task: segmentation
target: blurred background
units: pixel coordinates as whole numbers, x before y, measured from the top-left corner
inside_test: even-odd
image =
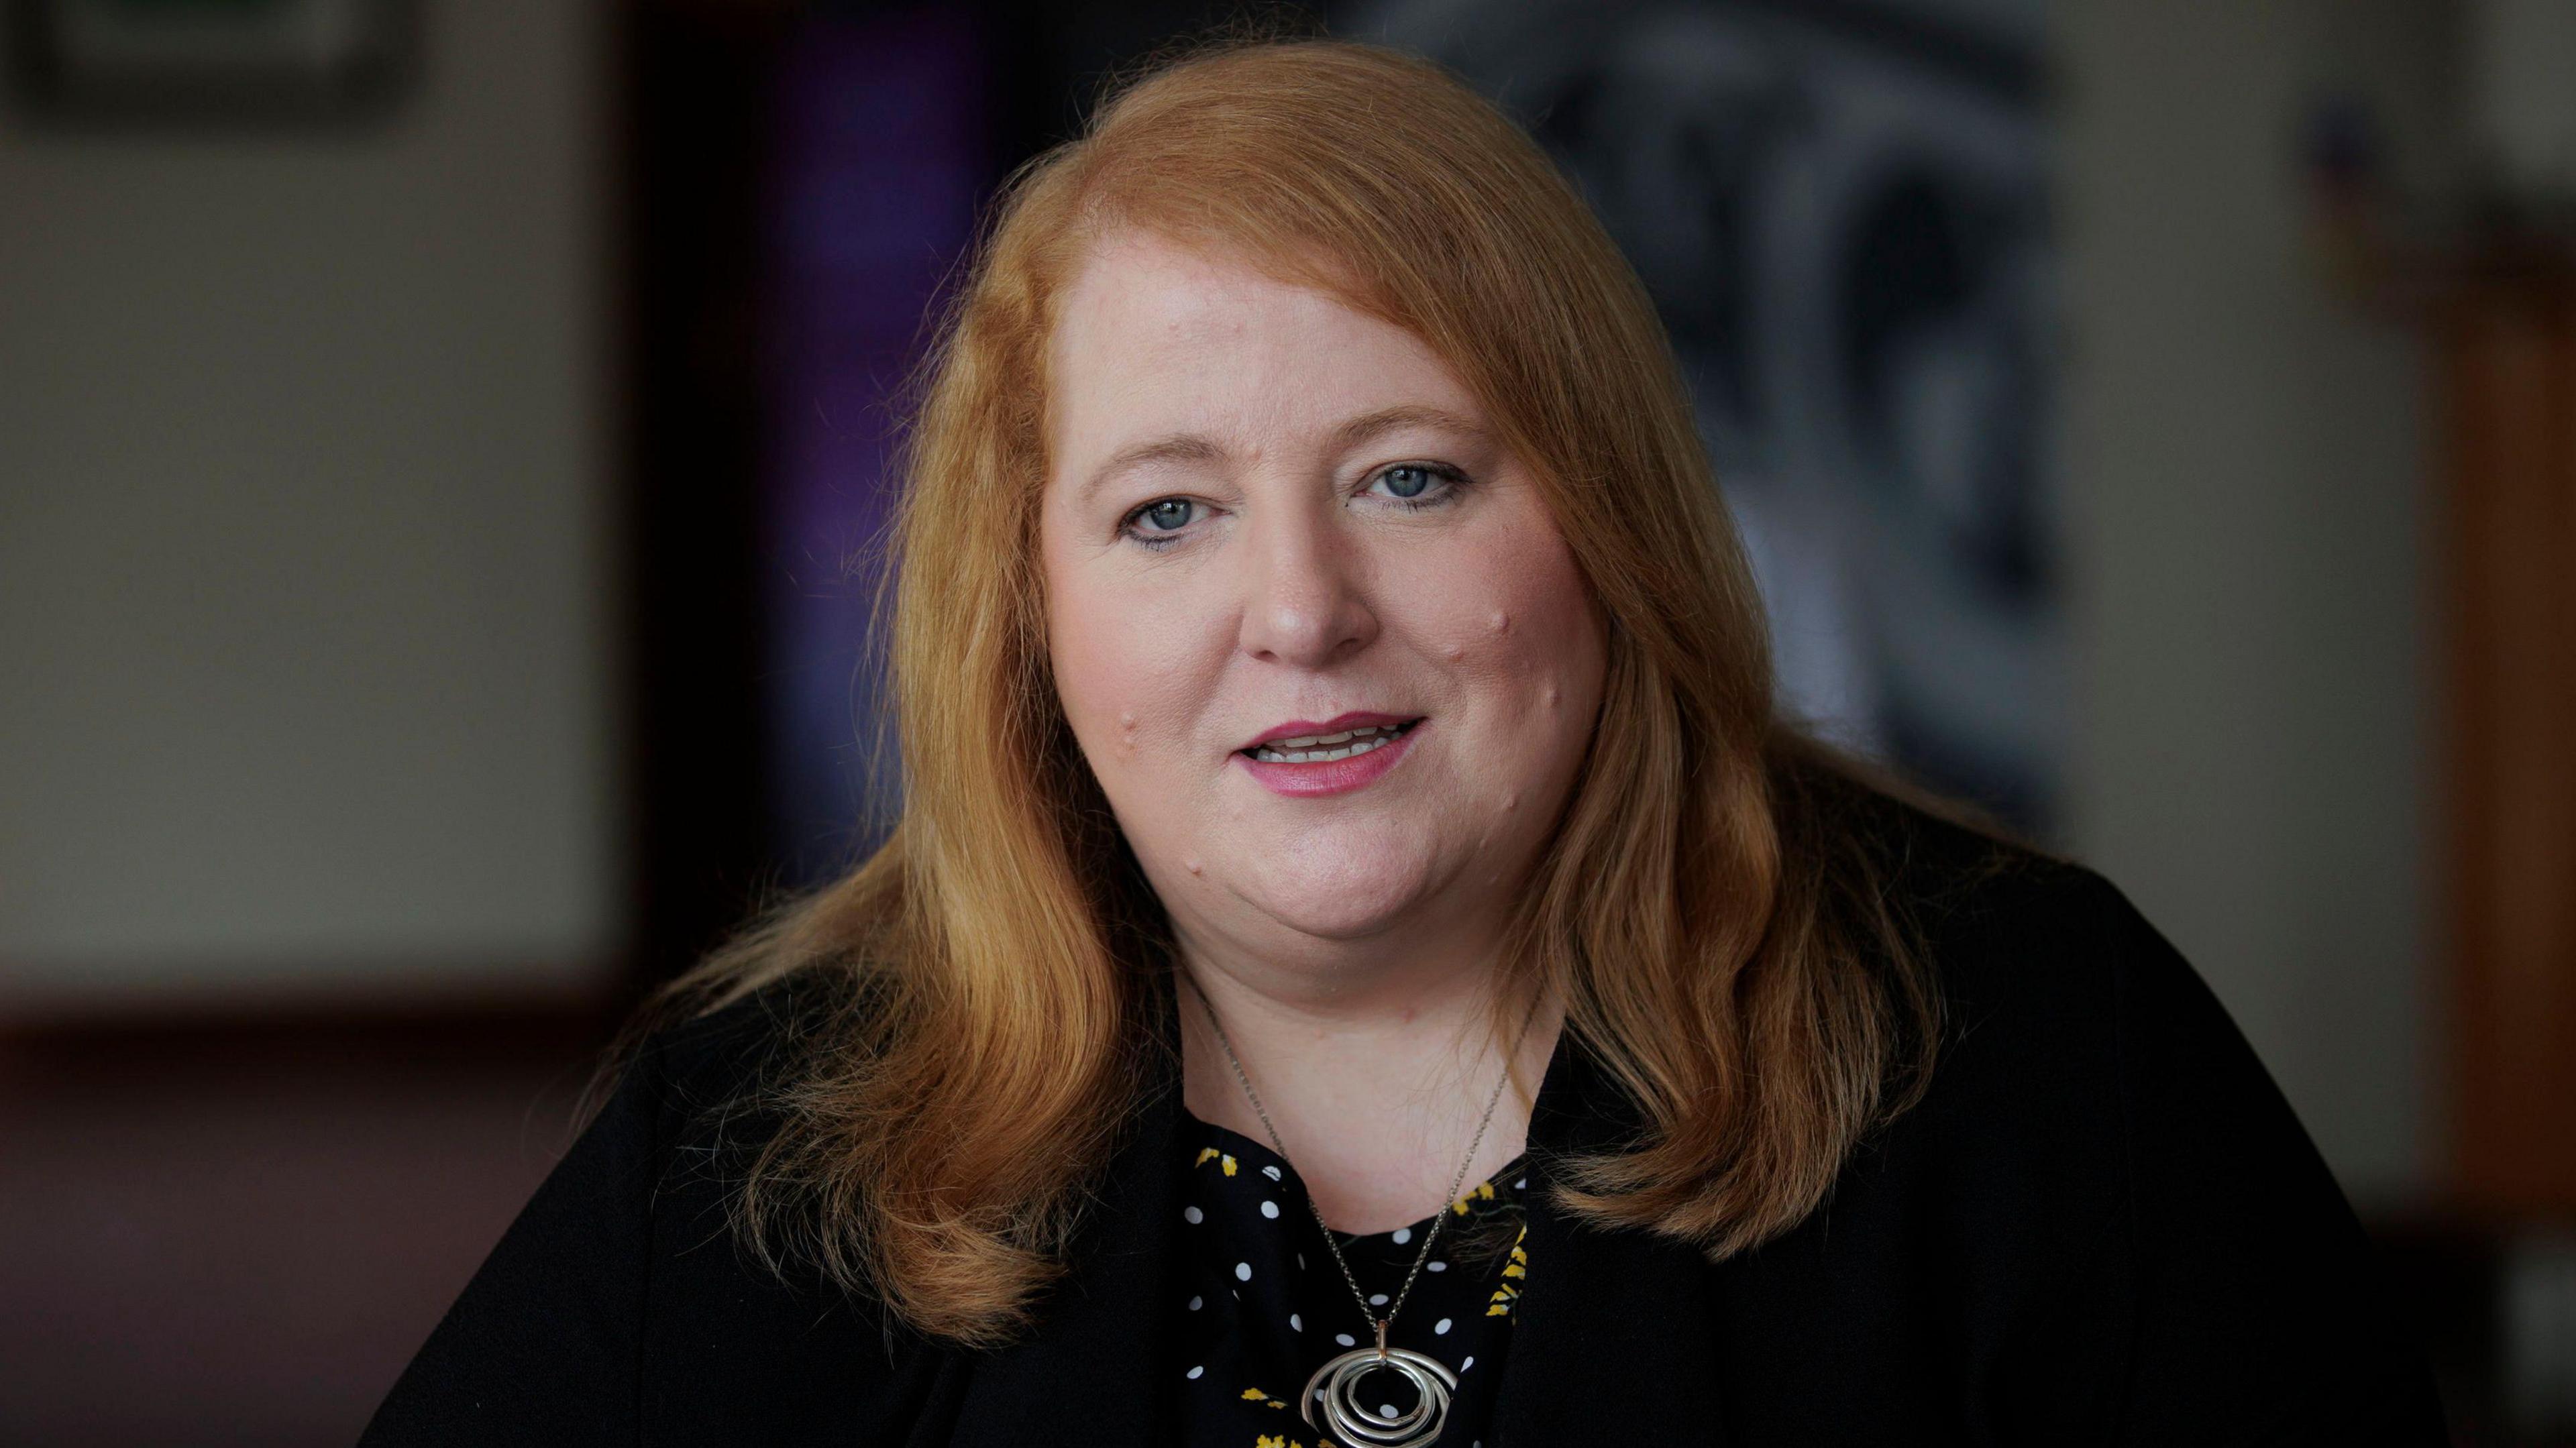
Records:
[[[1070,133],[1104,74],[1233,11],[1180,3],[830,5],[772,0],[0,0],[0,1444],[343,1444],[566,1142],[574,1098],[619,1012],[775,890],[827,876],[881,822],[864,622],[902,385],[985,199],[1014,165]],[[2105,870],[2197,964],[2263,1055],[2384,1247],[2392,1280],[2440,1367],[2462,1445],[2576,1444],[2576,171],[2576,7],[2557,0],[1350,0],[1302,14],[1443,59],[1530,125],[1585,189],[1664,309],[1769,599],[1790,703],[1825,729]]]

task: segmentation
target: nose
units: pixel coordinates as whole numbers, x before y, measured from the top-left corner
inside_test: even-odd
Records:
[[[1354,541],[1337,536],[1330,517],[1319,510],[1292,509],[1252,519],[1250,556],[1243,561],[1240,649],[1256,659],[1308,668],[1321,668],[1363,650],[1378,634],[1378,622],[1367,598],[1360,551]]]

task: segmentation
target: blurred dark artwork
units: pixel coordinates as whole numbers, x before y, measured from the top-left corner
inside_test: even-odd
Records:
[[[12,99],[30,120],[77,125],[333,125],[375,120],[391,112],[409,89],[418,64],[420,25],[412,0],[7,0]]]
[[[1346,16],[1343,33],[1387,40],[1451,64],[1531,128],[1578,183],[1645,280],[1681,353],[1719,476],[1771,608],[1784,703],[1838,739],[2031,829],[2048,828],[2063,771],[2065,698],[2050,438],[2051,275],[2036,3],[1791,4],[1694,0],[1615,4],[1509,0],[1384,0]]]

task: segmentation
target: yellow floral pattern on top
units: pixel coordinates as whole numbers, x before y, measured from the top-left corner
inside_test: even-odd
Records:
[[[1247,1448],[1337,1448],[1333,1440],[1312,1430],[1296,1407],[1305,1383],[1327,1359],[1367,1343],[1377,1317],[1393,1312],[1389,1344],[1432,1355],[1456,1373],[1460,1384],[1443,1440],[1467,1446],[1486,1435],[1513,1316],[1530,1270],[1521,1196],[1531,1184],[1518,1160],[1421,1221],[1383,1233],[1335,1234],[1365,1302],[1355,1300],[1292,1167],[1265,1144],[1188,1117],[1184,1137],[1188,1169],[1178,1216],[1183,1280],[1176,1292],[1168,1338],[1179,1354],[1170,1371],[1178,1406],[1173,1441]],[[1440,1230],[1399,1312],[1393,1302],[1435,1222]],[[1385,1389],[1390,1415],[1410,1401],[1400,1382]]]
[[[1489,1317],[1509,1316],[1520,1294],[1522,1284],[1527,1278],[1528,1259],[1525,1246],[1527,1230],[1525,1225],[1516,1238],[1500,1275],[1502,1279],[1492,1295],[1486,1312]]]

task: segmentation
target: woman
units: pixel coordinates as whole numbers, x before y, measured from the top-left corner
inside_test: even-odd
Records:
[[[2440,1442],[2428,1381],[2374,1293],[2365,1239],[2294,1119],[2189,967],[2097,876],[1996,841],[1872,785],[1775,715],[1761,617],[1650,304],[1598,226],[1523,134],[1436,69],[1380,50],[1316,42],[1220,48],[1149,76],[1016,182],[950,323],[912,442],[891,645],[907,780],[902,822],[864,867],[730,947],[671,991],[605,1109],[514,1226],[378,1414],[369,1443],[1419,1444]]]

